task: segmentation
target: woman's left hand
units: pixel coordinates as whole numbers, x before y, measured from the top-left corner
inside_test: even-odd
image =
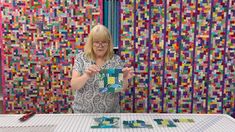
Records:
[[[124,81],[125,80],[131,79],[134,75],[134,71],[133,67],[127,68],[129,67],[126,67],[122,69]]]

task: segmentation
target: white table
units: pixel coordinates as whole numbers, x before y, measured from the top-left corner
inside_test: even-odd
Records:
[[[145,113],[112,113],[108,114],[103,114],[37,114],[32,117],[24,122],[20,122],[18,119],[23,115],[19,114],[0,114],[0,132],[17,132],[34,132],[44,132],[42,131],[51,132],[81,132],[79,131],[86,132],[149,132],[164,131],[191,132],[207,131],[216,132],[235,132],[235,119],[227,115],[223,114],[157,114],[153,113],[149,114]],[[120,117],[120,128],[100,128],[98,129],[90,128],[93,122],[95,117],[101,117],[103,116]],[[153,119],[158,119],[156,118],[167,119],[193,119],[195,123],[175,123],[178,127],[163,127],[158,125]],[[123,128],[123,123],[122,125],[123,120],[138,120],[136,119],[143,120],[151,124],[154,128]]]

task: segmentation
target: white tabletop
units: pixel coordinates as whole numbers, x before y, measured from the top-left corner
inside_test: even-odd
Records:
[[[44,132],[42,131],[51,132],[81,132],[79,131],[86,132],[144,132],[169,131],[186,132],[191,131],[189,132],[208,131],[215,132],[219,131],[220,132],[224,131],[229,132],[235,132],[235,119],[227,115],[223,114],[158,114],[150,113],[152,114],[142,113],[108,113],[110,114],[104,113],[106,114],[37,114],[32,117],[24,122],[20,122],[18,119],[23,115],[19,114],[0,114],[0,132],[14,132],[30,132]],[[94,118],[99,117],[103,117],[101,116],[120,117],[120,128],[90,128],[94,121]],[[192,123],[174,123],[178,126],[174,127],[167,127],[159,126],[153,119],[192,119],[195,121]],[[123,123],[122,125],[123,120],[143,120],[147,122],[153,126],[153,128],[123,128]]]

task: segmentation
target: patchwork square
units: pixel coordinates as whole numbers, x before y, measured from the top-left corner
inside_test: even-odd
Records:
[[[153,128],[151,124],[149,124],[142,120],[133,120],[129,121],[123,121],[123,124],[124,128]]]
[[[102,116],[104,117],[94,118],[94,122],[92,126],[90,127],[93,128],[119,128],[119,122],[120,118],[118,117],[112,117]]]
[[[174,122],[179,123],[194,123],[194,120],[192,119],[187,119],[184,118],[180,119],[173,119]]]
[[[123,74],[122,69],[101,69],[100,73],[99,74],[99,89],[100,93],[109,93],[120,92],[122,90],[123,84]]]
[[[176,127],[176,126],[172,120],[168,119],[154,119],[154,120],[159,126],[166,127]]]

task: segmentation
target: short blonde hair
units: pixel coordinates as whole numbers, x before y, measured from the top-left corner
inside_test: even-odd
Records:
[[[94,26],[90,32],[88,36],[88,38],[87,42],[84,47],[84,52],[86,56],[90,59],[95,60],[95,54],[93,48],[93,42],[96,41],[104,41],[108,42],[108,47],[107,51],[104,56],[105,60],[111,59],[112,58],[114,53],[113,50],[113,44],[111,35],[107,28],[103,25],[101,24],[97,24],[99,25]]]

